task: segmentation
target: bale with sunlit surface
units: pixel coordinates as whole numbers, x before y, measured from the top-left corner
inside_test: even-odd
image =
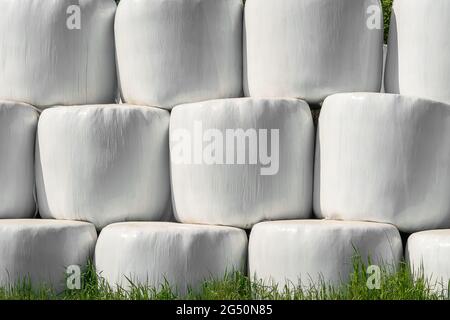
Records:
[[[113,103],[116,97],[117,87],[113,26],[116,7],[114,0],[84,0],[80,1],[64,0],[2,0],[0,14],[0,98],[26,102],[44,108],[55,105],[89,104],[96,103]]]
[[[125,0],[120,3],[117,12],[115,26],[116,45],[121,88],[123,102],[161,107],[169,109],[178,104],[218,98],[239,97],[242,92],[242,26],[243,4],[242,0]]]
[[[443,102],[450,103],[450,45],[450,39],[448,35],[450,28],[450,2],[446,0],[394,0],[391,19],[385,79],[386,92],[418,96]]]
[[[35,137],[38,120],[38,111],[30,105],[22,103],[6,101],[0,101],[0,218],[31,218],[35,213],[35,201],[34,196],[35,184],[34,161],[34,151]]]
[[[244,231],[236,228],[216,226],[194,225],[158,222],[129,222],[110,225],[102,230],[97,243],[95,255],[95,263],[97,270],[106,281],[114,288],[121,287],[126,290],[143,286],[159,289],[168,284],[173,291],[184,296],[190,289],[197,291],[205,280],[222,280],[226,274],[236,271],[245,272],[247,253],[247,237]]]
[[[48,109],[43,112],[39,121],[36,158],[37,190],[40,215],[45,218],[51,218],[88,221],[101,228],[111,223],[132,220],[161,220],[170,210],[169,144],[168,136],[169,122],[169,113],[165,110],[155,108],[124,105],[99,105],[95,106],[60,107]]]
[[[260,281],[267,285],[277,285],[279,291],[300,287],[305,290],[321,288],[325,285],[339,286],[347,282],[350,274],[353,270],[353,262],[365,264],[368,268],[369,263],[380,267],[379,271],[393,272],[400,261],[403,252],[401,239],[398,231],[393,225],[364,222],[353,222],[318,220],[292,220],[290,221],[281,221],[265,222],[255,225],[251,232],[249,243],[249,274],[252,280]]]
[[[333,95],[325,100],[319,120],[316,148],[314,196],[314,211],[318,216],[331,219],[362,220],[391,223],[395,225],[402,231],[407,232],[450,227],[450,198],[448,194],[450,187],[450,105],[414,97],[386,94],[350,93]]]
[[[436,292],[444,292],[448,293],[450,282],[450,230],[447,229],[443,230],[432,230],[415,233],[411,235],[408,239],[406,250],[406,259],[416,279],[421,277],[425,278],[430,289]]]
[[[262,99],[245,98],[237,99],[216,100],[177,106],[172,110],[170,128],[171,170],[174,212],[179,222],[227,225],[248,228],[260,221],[268,219],[283,219],[308,218],[312,212],[312,196],[314,129],[310,109],[304,101],[292,99]]]
[[[380,92],[383,58],[382,50],[383,40],[383,22],[381,4],[376,0],[248,0],[245,7],[244,42],[244,91],[246,96],[297,97],[312,103],[322,102],[330,93],[364,91]]]
[[[92,259],[97,238],[95,227],[91,224],[84,222],[31,219],[17,219],[13,220],[0,220],[0,288],[26,287],[30,283],[36,289],[51,288],[59,292],[66,288],[66,277],[68,276],[67,267],[72,266],[79,267],[80,272],[87,264],[89,259]]]

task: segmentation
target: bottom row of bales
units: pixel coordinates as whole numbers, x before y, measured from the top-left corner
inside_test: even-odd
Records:
[[[111,288],[129,290],[133,287],[144,287],[158,289],[168,285],[176,294],[185,295],[190,290],[198,290],[205,281],[213,279],[223,279],[230,271],[238,271],[266,285],[277,285],[280,292],[288,288],[309,288],[322,284],[337,286],[347,283],[353,270],[352,259],[357,254],[365,265],[374,265],[393,273],[403,259],[402,240],[397,229],[391,225],[367,222],[350,222],[326,220],[299,220],[264,222],[256,225],[252,230],[248,241],[245,230],[231,227],[198,225],[161,222],[129,222],[112,224],[102,230],[98,238],[95,228],[92,224],[84,222],[34,219],[24,220],[0,220],[0,287],[8,287],[27,278],[35,287],[44,284],[60,292],[66,288],[66,273],[69,267],[78,266],[82,269],[92,258],[99,274]],[[406,260],[418,276],[424,270],[431,290],[444,290],[449,280],[450,230],[417,232],[409,237],[406,250]]]

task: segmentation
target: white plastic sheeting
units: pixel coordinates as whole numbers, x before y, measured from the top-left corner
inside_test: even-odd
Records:
[[[129,222],[110,225],[102,230],[97,243],[95,255],[95,262],[97,270],[106,281],[114,288],[118,285],[127,290],[131,287],[130,280],[136,285],[142,285],[159,288],[167,282],[173,290],[182,295],[186,294],[189,287],[196,291],[205,280],[222,279],[227,272],[239,271],[244,272],[247,255],[247,237],[245,232],[239,229],[228,227],[194,225],[158,222],[141,222],[135,223]]]
[[[385,93],[385,85],[384,81],[386,66],[387,50],[387,45],[383,45],[383,70],[382,83],[380,92],[383,93]]]
[[[171,161],[171,170],[174,210],[176,219],[182,222],[227,225],[248,228],[261,220],[307,218],[312,214],[312,201],[314,130],[310,109],[304,101],[292,99],[261,99],[244,98],[217,100],[176,106],[172,111],[170,129]]]
[[[450,198],[448,194],[450,187],[450,105],[413,97],[385,94],[348,93],[331,96],[325,100],[320,116],[316,147],[314,205],[315,212],[320,217],[349,220],[365,220],[392,223],[405,233],[429,229],[450,227]]]
[[[38,113],[36,109],[29,105],[21,103],[4,101],[0,101],[0,218],[31,218],[35,213],[35,201],[34,197],[35,185],[34,162],[35,137],[38,120]]]
[[[1,4],[0,17],[0,98],[26,102],[43,108],[58,104],[62,105],[100,103],[111,103],[115,101],[117,89],[113,25],[116,8],[114,0],[82,0],[78,1],[68,0],[3,0]]]
[[[0,287],[7,288],[16,284],[30,281],[33,286],[40,289],[42,285],[50,286],[58,292],[64,289],[66,285],[67,267],[72,266],[78,266],[82,270],[93,256],[97,235],[95,228],[92,224],[84,222],[31,219],[16,219],[14,220],[0,220]]]
[[[431,230],[412,234],[408,239],[406,250],[406,260],[410,265],[411,269],[416,277],[424,276],[428,282],[429,288],[437,292],[442,292],[442,290],[448,293],[450,277],[450,230]]]
[[[242,34],[243,2],[238,0],[128,0],[120,3],[116,16],[115,29],[118,64],[123,101],[128,103],[163,107],[169,109],[178,104],[220,98],[239,97],[242,93]]]
[[[446,0],[395,0],[393,5],[389,38],[385,80],[386,92],[418,96],[443,102],[450,103],[450,45],[450,39],[448,35],[450,28],[450,2]]]
[[[341,92],[368,91],[380,92],[382,67],[383,22],[380,3],[376,0],[248,0],[245,7],[244,38],[244,91],[246,96],[299,97],[311,103],[318,103],[331,94]]]
[[[249,274],[252,279],[256,279],[270,285],[277,284],[280,291],[284,290],[285,286],[291,287],[300,285],[303,289],[307,289],[314,285],[328,284],[337,286],[347,281],[349,275],[353,270],[352,259],[360,256],[361,261],[365,264],[369,261],[392,272],[400,261],[403,253],[401,237],[397,229],[393,225],[364,222],[352,222],[321,220],[298,220],[296,221],[283,221],[265,222],[255,225],[251,232],[249,244]]]
[[[168,212],[170,201],[169,154],[168,130],[169,126],[169,112],[155,108],[124,105],[62,107],[47,109],[42,113],[38,127],[38,149],[36,158],[37,190],[40,215],[46,218],[81,220],[92,222],[98,229],[110,223],[131,220],[159,220]]]

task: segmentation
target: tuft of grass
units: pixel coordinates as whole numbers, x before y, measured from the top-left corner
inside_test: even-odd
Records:
[[[23,280],[19,281],[15,284],[8,287],[4,287],[0,288],[0,300],[49,300],[53,299],[55,295],[54,290],[50,287],[43,284],[37,287],[37,288],[33,286],[31,280],[28,278],[24,278]]]
[[[353,270],[346,282],[336,286],[329,285],[323,281],[307,287],[300,285],[295,286],[291,285],[281,288],[276,285],[267,285],[260,281],[253,280],[239,272],[230,272],[219,280],[210,280],[203,283],[198,290],[189,290],[185,296],[178,295],[166,281],[160,288],[155,288],[134,284],[130,280],[130,289],[119,288],[114,289],[97,273],[93,264],[89,263],[82,274],[81,290],[68,290],[58,293],[47,286],[32,287],[30,280],[22,281],[13,286],[6,288],[0,288],[0,300],[140,300],[175,300],[179,299],[198,300],[250,300],[254,299],[265,300],[436,300],[449,299],[448,291],[437,292],[430,290],[430,284],[426,278],[421,276],[422,272],[413,276],[407,264],[403,262],[395,269],[391,266],[380,267],[380,289],[370,289],[367,284],[370,279],[366,266],[370,264],[370,260],[367,264],[356,254],[352,262]]]

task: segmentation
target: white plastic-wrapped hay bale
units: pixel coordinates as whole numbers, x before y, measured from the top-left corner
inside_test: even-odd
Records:
[[[38,113],[36,109],[29,105],[21,103],[5,101],[0,101],[0,218],[31,218],[35,213],[35,201],[34,197],[35,185],[34,161],[35,137],[38,120]]]
[[[98,240],[95,253],[95,261],[96,269],[107,282],[113,287],[119,286],[128,291],[132,286],[132,282],[136,286],[145,286],[160,289],[162,285],[169,284],[172,290],[182,295],[186,294],[189,288],[193,290],[198,290],[203,282],[209,280],[221,280],[228,273],[236,271],[245,272],[247,253],[247,237],[244,231],[236,228],[216,226],[193,225],[173,223],[153,222],[129,222],[113,224],[103,229]]]
[[[356,222],[321,220],[296,220],[292,221],[281,221],[265,222],[255,225],[251,232],[249,243],[249,275],[252,280],[260,281],[266,285],[278,285],[278,290],[283,291],[287,286],[291,289],[300,287],[306,290],[314,288],[318,289],[326,285],[338,286],[347,282],[353,270],[353,263],[369,266],[369,262],[387,272],[393,271],[402,258],[403,251],[401,238],[397,229],[393,225],[365,222]]]
[[[169,121],[169,113],[165,110],[155,108],[124,105],[104,105],[100,106],[58,107],[45,110],[42,114],[38,126],[38,149],[36,155],[37,190],[40,215],[46,218],[51,218],[90,221],[100,229],[109,223],[130,220],[158,220],[164,217],[170,206],[169,149],[168,133]]]
[[[163,107],[170,110],[174,105],[211,99],[237,97],[242,95],[242,25],[243,5],[242,0],[125,0],[119,4],[115,25],[116,45],[122,95],[122,99],[128,103]]]
[[[0,15],[0,98],[26,102],[44,108],[55,105],[64,105],[98,103],[111,103],[115,101],[117,89],[113,25],[116,6],[114,0],[82,0],[78,1],[68,0],[2,0]]]
[[[175,217],[181,222],[226,225],[247,228],[262,220],[308,218],[312,211],[312,195],[314,143],[314,129],[310,109],[304,101],[292,99],[264,99],[242,98],[207,101],[177,106],[172,110],[170,128],[171,174]]]
[[[30,284],[35,288],[50,287],[58,292],[62,291],[66,286],[66,276],[75,272],[78,266],[81,271],[93,256],[97,237],[95,227],[91,224],[84,222],[31,219],[16,219],[12,220],[0,220],[0,286],[5,289],[19,285]]]
[[[246,96],[296,97],[304,99],[310,103],[317,103],[322,101],[330,94],[341,92],[368,91],[380,92],[382,68],[383,21],[380,0],[248,0],[245,7],[244,38],[244,92]]]
[[[320,114],[316,146],[314,208],[318,216],[331,219],[362,220],[391,223],[397,226],[401,231],[412,232],[429,229],[450,227],[450,198],[447,193],[450,188],[450,105],[414,97],[386,94],[350,93],[333,95],[325,100]]]
[[[408,238],[406,250],[406,259],[410,266],[412,272],[416,279],[422,277],[427,281],[427,285],[435,292],[448,293],[450,277],[450,230],[432,230],[415,233]]]
[[[450,2],[446,0],[395,0],[393,5],[389,38],[385,78],[386,92],[418,96],[447,103],[450,103],[450,45],[449,31],[450,27]]]

